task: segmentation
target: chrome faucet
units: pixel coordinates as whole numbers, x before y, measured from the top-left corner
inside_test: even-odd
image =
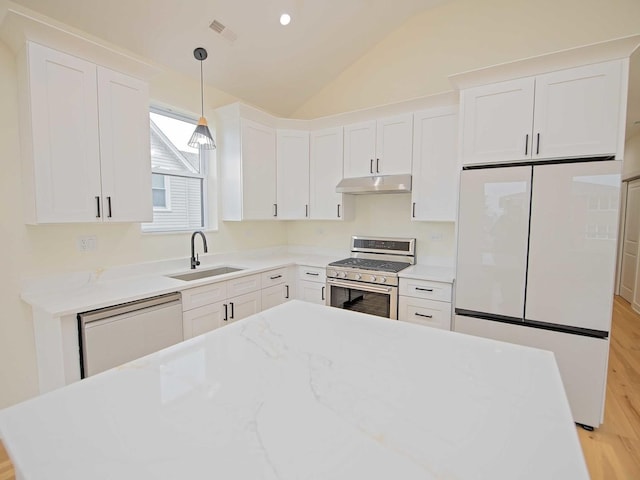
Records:
[[[207,253],[208,249],[207,248],[207,243],[205,235],[202,231],[195,231],[191,237],[191,260],[190,258],[191,269],[195,269],[200,263],[198,255],[195,251],[195,238],[197,234],[201,236],[203,243],[204,253]]]

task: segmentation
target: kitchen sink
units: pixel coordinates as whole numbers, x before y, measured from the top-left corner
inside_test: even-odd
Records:
[[[201,279],[235,272],[243,270],[243,268],[239,268],[227,266],[224,266],[205,270],[200,270],[182,274],[168,275],[168,277],[185,281],[189,281]]]

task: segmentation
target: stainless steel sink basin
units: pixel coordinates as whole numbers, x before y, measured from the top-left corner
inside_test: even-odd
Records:
[[[177,279],[185,281],[189,281],[201,279],[236,272],[244,269],[240,268],[226,266],[210,269],[193,271],[188,273],[173,275],[167,275],[171,278]]]

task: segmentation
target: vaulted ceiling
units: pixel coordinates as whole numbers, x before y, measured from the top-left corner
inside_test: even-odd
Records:
[[[199,65],[192,53],[195,47],[204,46],[210,54],[204,65],[205,82],[270,112],[286,116],[291,113],[412,15],[449,0],[138,0],[116,1],[94,0],[12,0],[17,3],[161,64],[193,77],[199,76]],[[288,12],[293,18],[288,26],[280,26],[279,19],[282,12]],[[227,29],[220,34],[209,28],[215,19]]]

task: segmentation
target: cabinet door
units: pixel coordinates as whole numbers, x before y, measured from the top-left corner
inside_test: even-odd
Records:
[[[227,303],[228,305],[228,322],[239,320],[259,312],[262,310],[261,305],[261,291],[257,291],[235,297],[230,298]]]
[[[344,178],[369,176],[375,173],[376,121],[365,122],[365,123],[350,125],[344,127]]]
[[[530,320],[609,332],[610,329],[617,247],[618,207],[620,191],[620,161],[600,161],[596,162],[537,166],[533,169],[533,183],[525,321]]]
[[[343,177],[343,129],[340,127],[311,133],[310,144],[311,151],[310,158],[310,218],[316,220],[338,220],[344,218],[343,209],[343,195],[336,192],[336,187]]]
[[[326,305],[326,285],[322,283],[304,280],[298,280],[298,294],[297,298],[304,301],[322,305]]]
[[[183,330],[185,339],[191,338],[202,334],[220,327],[225,322],[228,306],[223,302],[218,302],[183,312]]]
[[[309,217],[309,133],[304,131],[286,131],[278,130],[277,135],[277,191],[278,219],[304,219]]]
[[[275,130],[260,124],[243,119],[241,120],[242,176],[243,180],[242,187],[243,202],[242,215],[243,220],[274,219],[276,215],[276,138]]]
[[[529,159],[531,155],[534,99],[534,78],[532,77],[462,90],[460,97],[463,133],[461,154],[463,164],[477,164],[503,162],[510,162]]]
[[[268,309],[286,302],[290,297],[290,288],[288,284],[282,284],[280,285],[276,285],[263,289],[261,293],[261,309],[264,310]]]
[[[536,77],[535,100],[534,144],[533,149],[534,158],[555,158],[612,155],[616,154],[620,121],[620,109],[622,64],[620,60],[561,71]]]
[[[31,122],[31,129],[24,128],[25,141],[22,147],[32,150],[35,205],[35,217],[28,220],[41,223],[78,222],[99,222],[97,203],[101,196],[99,138],[98,133],[98,106],[95,65],[75,57],[29,42],[27,46],[29,85],[29,110],[25,114]]]
[[[412,161],[413,117],[412,113],[383,119],[377,121],[376,132],[376,157],[373,166],[373,173],[382,175],[409,174],[411,171]]]
[[[414,117],[414,146],[412,176],[412,219],[417,220],[454,222],[456,218],[456,210],[458,191],[458,180],[459,170],[457,156],[457,118],[456,109],[446,108],[416,113]]]
[[[134,222],[152,221],[151,168],[150,154],[148,88],[147,83],[102,67],[98,67],[98,92],[101,170],[103,207],[103,217],[105,221]]]
[[[530,199],[531,166],[514,167],[461,171],[456,289],[456,309],[506,316],[521,320],[524,313],[524,303]]]

